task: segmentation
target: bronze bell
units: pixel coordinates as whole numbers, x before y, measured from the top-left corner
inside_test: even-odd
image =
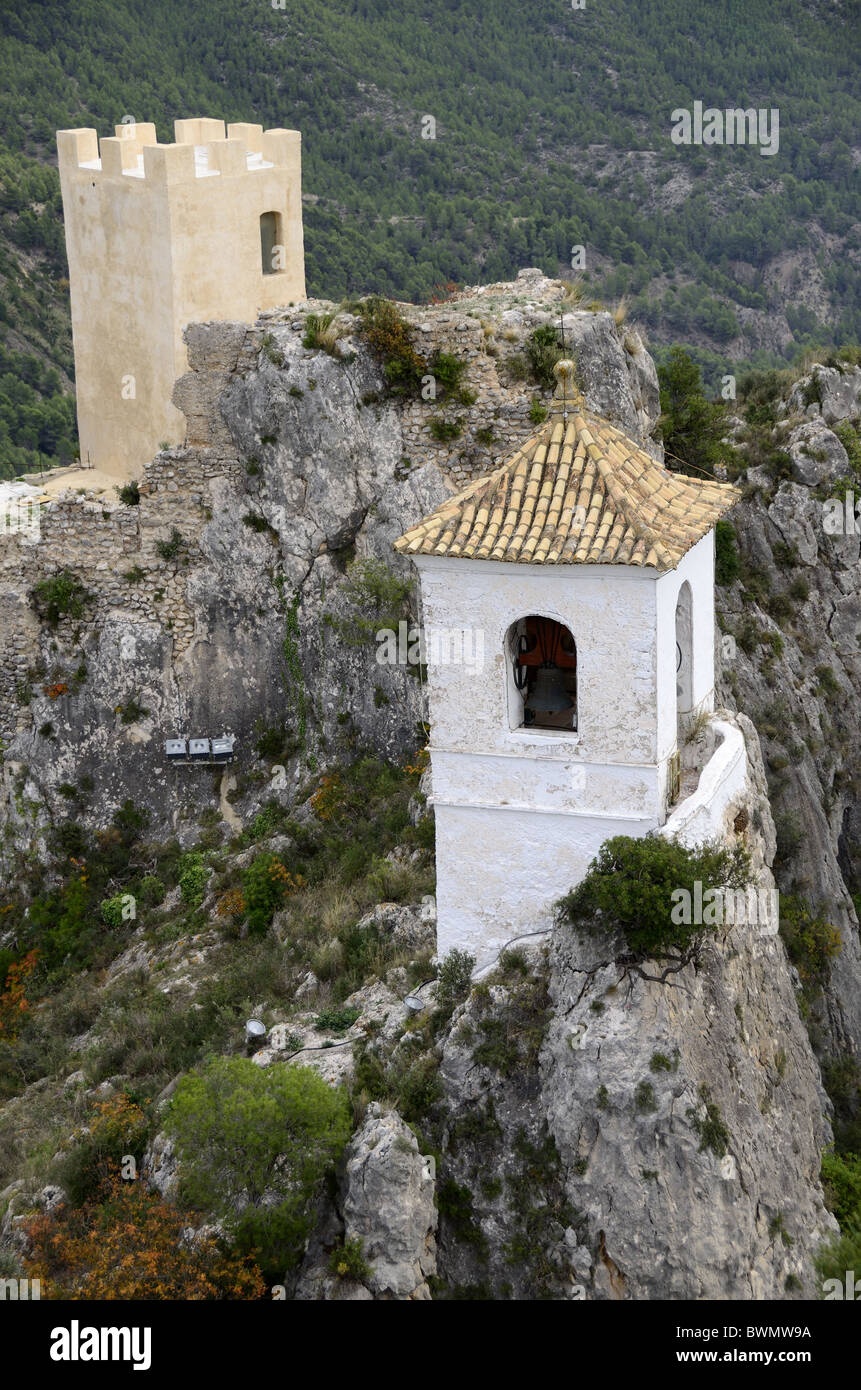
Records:
[[[535,714],[544,714],[557,713],[572,708],[573,702],[565,686],[564,672],[552,662],[547,662],[538,669],[533,689],[526,701],[524,708]]]

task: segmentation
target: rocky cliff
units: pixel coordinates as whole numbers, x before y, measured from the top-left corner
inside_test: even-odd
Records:
[[[831,965],[830,982],[814,1010],[819,1048],[824,1054],[861,1056],[861,959],[857,911],[861,877],[861,748],[858,713],[861,696],[861,523],[855,517],[855,502],[861,492],[861,368],[816,367],[787,391],[776,378],[766,400],[752,405],[765,422],[757,431],[748,431],[740,446],[750,465],[745,472],[746,499],[732,514],[741,563],[737,576],[718,588],[718,613],[725,634],[719,694],[726,704],[745,711],[754,722],[762,744],[777,832],[776,876],[782,893],[800,895],[839,929],[843,946]]]
[[[231,801],[243,815],[266,794],[289,803],[306,773],[362,745],[394,757],[418,747],[423,709],[418,668],[377,663],[376,631],[416,619],[410,565],[392,554],[391,541],[463,482],[492,467],[492,458],[529,435],[542,391],[525,381],[523,346],[533,328],[559,319],[561,285],[527,271],[515,283],[468,292],[456,305],[405,308],[424,359],[443,353],[459,365],[458,391],[444,400],[404,400],[388,392],[381,366],[358,332],[354,314],[335,317],[328,351],[306,345],[309,315],[334,314],[337,306],[316,303],[263,316],[255,325],[208,324],[188,329],[190,372],[177,383],[175,398],[188,421],[186,447],[159,454],[143,472],[139,505],[125,505],[113,495],[66,491],[42,513],[40,542],[10,536],[0,547],[0,612],[8,655],[0,682],[0,728],[5,746],[2,816],[5,844],[24,852],[72,812],[84,824],[103,825],[128,796],[149,813],[151,826],[187,838],[195,817],[215,801],[229,818]],[[590,404],[646,440],[658,417],[655,367],[636,333],[616,326],[609,313],[565,312],[564,324]],[[236,735],[236,765],[222,780],[201,769],[168,769],[161,742],[175,735],[220,735]],[[60,574],[78,586],[53,613],[35,592]]]
[[[461,363],[457,386],[434,401],[394,395],[352,312],[316,302],[267,315],[254,325],[207,324],[188,329],[190,370],[175,389],[188,423],[187,443],[152,460],[135,498],[66,493],[44,511],[39,543],[9,537],[0,543],[0,611],[7,655],[0,680],[2,870],[10,884],[73,824],[102,833],[126,800],[148,815],[151,836],[195,845],[203,822],[212,852],[193,911],[177,885],[134,933],[105,974],[62,1003],[77,1070],[48,1075],[27,1059],[26,1088],[0,1111],[0,1157],[16,1204],[30,1199],[30,1148],[48,1151],[101,1097],[134,1085],[141,1017],[158,1058],[152,1095],[171,1083],[172,1065],[163,1061],[164,1007],[179,1038],[193,1002],[222,1029],[194,1045],[237,1048],[236,1020],[252,1009],[272,1024],[262,1065],[303,1054],[330,1081],[350,1080],[364,1115],[292,1290],[298,1298],[552,1297],[557,1298],[782,1298],[813,1293],[811,1256],[835,1224],[823,1205],[818,1158],[832,1131],[819,1065],[852,1077],[861,1042],[861,968],[857,913],[861,828],[857,715],[861,692],[859,534],[825,527],[826,506],[861,477],[857,448],[861,371],[818,368],[788,391],[780,383],[736,423],[746,494],[719,549],[720,703],[739,711],[752,773],[740,826],[760,877],[838,928],[841,948],[811,972],[778,938],[735,926],[669,983],[650,980],[561,927],[542,946],[511,955],[455,1009],[409,1019],[402,998],[426,970],[431,900],[415,840],[387,849],[376,897],[316,900],[305,914],[278,913],[256,974],[248,942],[225,944],[222,905],[258,852],[285,855],[328,813],[309,795],[327,769],[368,749],[399,761],[426,741],[420,667],[378,663],[377,631],[417,621],[411,570],[390,551],[396,534],[534,430],[545,400],[526,351],[534,328],[562,319],[588,403],[660,454],[651,436],[659,413],[656,372],[638,334],[607,315],[565,307],[559,283],[525,271],[514,284],[477,288],[450,305],[403,306],[424,359]],[[175,734],[235,734],[237,761],[227,769],[167,767],[161,741]],[[336,996],[352,1020],[333,1049],[318,1016],[346,959],[356,979]],[[255,830],[252,849],[232,839],[268,803],[294,818],[280,835]],[[337,1250],[361,1241],[368,1268],[351,1281],[337,1273]],[[159,1136],[149,1155],[154,1173],[174,1173]],[[229,1018],[219,990],[220,971],[236,977]],[[371,906],[398,883],[403,906]],[[415,797],[392,835],[422,817]],[[186,1041],[168,1058],[197,1056]]]

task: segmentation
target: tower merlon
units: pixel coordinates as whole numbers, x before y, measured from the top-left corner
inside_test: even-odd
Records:
[[[119,137],[104,137],[99,140],[99,153],[102,173],[109,176],[120,176],[126,171],[138,170],[140,153],[142,148],[136,141]]]
[[[114,126],[115,137],[134,143],[139,147],[158,143],[155,124],[150,122],[126,122]]]
[[[97,131],[93,128],[76,128],[57,131],[58,162],[61,171],[66,168],[75,168],[87,164],[98,163],[99,157],[98,138]]]
[[[225,139],[225,124],[223,120],[212,118],[185,118],[176,120],[174,124],[175,142],[181,144],[203,145],[213,141]]]
[[[227,127],[227,133],[228,139],[244,140],[249,153],[262,155],[263,125],[250,123],[230,123]]]

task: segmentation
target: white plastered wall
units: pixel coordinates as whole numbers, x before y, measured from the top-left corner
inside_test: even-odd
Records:
[[[483,649],[483,663],[428,663],[433,791],[437,846],[438,951],[442,956],[455,947],[471,951],[479,967],[491,961],[510,938],[550,926],[553,903],[580,880],[603,842],[614,834],[643,835],[664,823],[667,760],[676,747],[675,608],[681,583],[690,582],[693,614],[693,695],[695,703],[713,698],[713,541],[709,535],[669,575],[627,566],[531,566],[419,556],[424,629],[432,652],[435,634],[468,628],[464,650],[474,657]],[[554,618],[571,630],[578,649],[578,730],[569,732],[518,728],[519,706],[506,639],[512,624],[531,613]]]
[[[428,664],[434,813],[437,839],[438,950],[443,955],[456,946],[470,951],[482,966],[510,937],[549,925],[553,903],[580,879],[603,841],[613,834],[644,834],[662,821],[658,771],[656,573],[625,566],[534,566],[417,556],[421,579],[424,628],[431,648],[439,630],[469,629],[468,652],[483,651],[483,664]],[[574,634],[578,660],[578,730],[557,731],[516,728],[519,710],[507,642],[510,626],[531,613],[557,619]]]
[[[710,711],[714,708],[714,532],[710,530],[682,559],[676,569],[657,578],[657,691],[658,761],[664,765],[676,746],[677,732],[676,667],[676,609],[681,588],[686,581],[690,586],[692,603],[692,708]]]

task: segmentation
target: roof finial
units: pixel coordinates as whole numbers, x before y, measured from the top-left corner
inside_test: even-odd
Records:
[[[584,404],[582,394],[576,386],[575,377],[576,368],[574,361],[569,358],[563,358],[554,365],[553,371],[557,384],[554,396],[555,407],[556,412],[560,411],[566,421],[569,409],[582,410]]]

